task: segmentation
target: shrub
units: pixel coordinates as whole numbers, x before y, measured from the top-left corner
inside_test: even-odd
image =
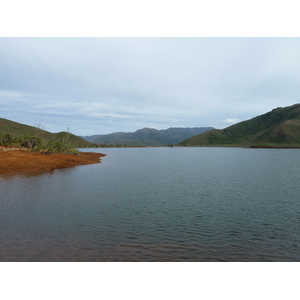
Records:
[[[11,135],[10,134],[6,134],[2,136],[1,135],[0,141],[0,145],[8,146],[9,145],[13,142],[13,139]]]
[[[42,141],[40,137],[37,137],[33,135],[26,135],[28,136],[23,136],[19,138],[20,144],[22,146],[27,148],[31,148],[33,149],[38,147],[42,145]]]

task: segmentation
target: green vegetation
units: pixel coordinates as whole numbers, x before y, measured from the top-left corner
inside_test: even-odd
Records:
[[[32,150],[33,151],[38,151],[42,153],[52,154],[53,153],[62,153],[75,154],[79,152],[74,148],[91,148],[96,146],[96,145],[86,141],[83,139],[68,132],[51,133],[42,129],[41,130],[41,126],[37,127],[25,125],[5,119],[0,119],[0,145],[5,146],[24,147]]]
[[[64,143],[66,142],[54,140],[49,140],[46,145],[42,146],[37,149],[38,151],[46,154],[61,153],[73,154],[77,154],[80,152],[74,148],[69,144]]]
[[[10,146],[19,148],[21,147],[29,149],[32,151],[35,151],[47,154],[61,153],[76,154],[79,152],[69,144],[65,143],[64,141],[54,140],[53,139],[43,142],[41,138],[31,134],[26,136],[14,137],[9,134],[5,134],[0,136],[0,146]]]
[[[221,130],[214,129],[180,142],[179,145],[184,146],[233,146],[256,147],[300,147],[300,104],[295,104],[295,105],[283,108],[277,108],[267,113],[249,120],[245,121],[239,123]]]
[[[0,135],[0,145],[5,146],[9,146],[9,145],[13,146],[18,147],[32,148],[33,149],[41,145],[43,143],[42,142],[41,138],[31,135],[16,137],[14,137],[9,134],[3,134],[5,135]]]
[[[61,141],[65,144],[68,144],[75,148],[92,148],[96,147],[96,145],[85,140],[79,137],[68,132],[60,132],[58,133],[54,133],[53,135],[53,139],[60,141]]]

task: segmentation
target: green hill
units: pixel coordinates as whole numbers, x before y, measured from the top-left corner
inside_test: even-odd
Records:
[[[0,119],[0,135],[9,134],[14,137],[28,135],[32,134],[40,137],[43,139],[47,140],[51,139],[53,134],[47,131],[40,129],[36,127],[23,124],[19,123],[9,120],[1,118]]]
[[[121,132],[104,135],[98,135],[83,137],[86,140],[97,144],[116,145],[141,146],[163,146],[171,144],[176,144],[183,140],[188,138],[194,136],[212,129],[212,127],[197,127],[193,128],[171,128],[164,130],[160,130],[148,128],[140,129],[134,132],[127,133]]]
[[[76,148],[92,148],[96,145],[85,140],[80,137],[75,135],[68,132],[61,132],[57,133],[54,133],[53,136],[54,139],[62,141]]]
[[[8,134],[12,137],[36,136],[40,138],[44,144],[51,140],[57,142],[61,142],[70,145],[71,147],[78,148],[93,147],[95,144],[90,143],[83,139],[77,136],[67,132],[52,133],[36,127],[18,123],[16,122],[1,118],[0,119],[0,138]]]
[[[291,106],[282,108],[277,108],[267,113],[231,126],[221,130],[214,129],[185,140],[179,143],[179,145],[183,146],[234,146],[257,147],[300,147],[300,104],[296,104]]]

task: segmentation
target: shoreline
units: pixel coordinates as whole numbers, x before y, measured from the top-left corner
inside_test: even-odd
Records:
[[[101,157],[107,156],[101,153],[85,152],[81,152],[77,155],[69,154],[58,153],[52,154],[44,154],[37,152],[24,151],[23,149],[13,148],[2,148],[2,152],[0,149],[0,176],[27,175],[32,175],[39,174],[47,172],[53,172],[54,170],[68,168],[82,165],[93,164],[101,163]]]

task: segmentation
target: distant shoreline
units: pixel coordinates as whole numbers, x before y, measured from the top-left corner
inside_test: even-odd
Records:
[[[265,149],[263,148],[270,149],[300,149],[300,147],[298,146],[290,146],[292,147],[285,146],[287,147],[281,146],[251,146],[248,148],[252,148]]]
[[[81,152],[77,155],[69,154],[58,153],[52,154],[44,154],[37,152],[25,151],[24,149],[14,148],[5,148],[3,147],[0,151],[0,176],[22,175],[39,174],[46,172],[51,172],[58,169],[68,168],[83,165],[92,164],[96,164],[101,162],[100,158],[105,156],[105,154],[89,152]]]

